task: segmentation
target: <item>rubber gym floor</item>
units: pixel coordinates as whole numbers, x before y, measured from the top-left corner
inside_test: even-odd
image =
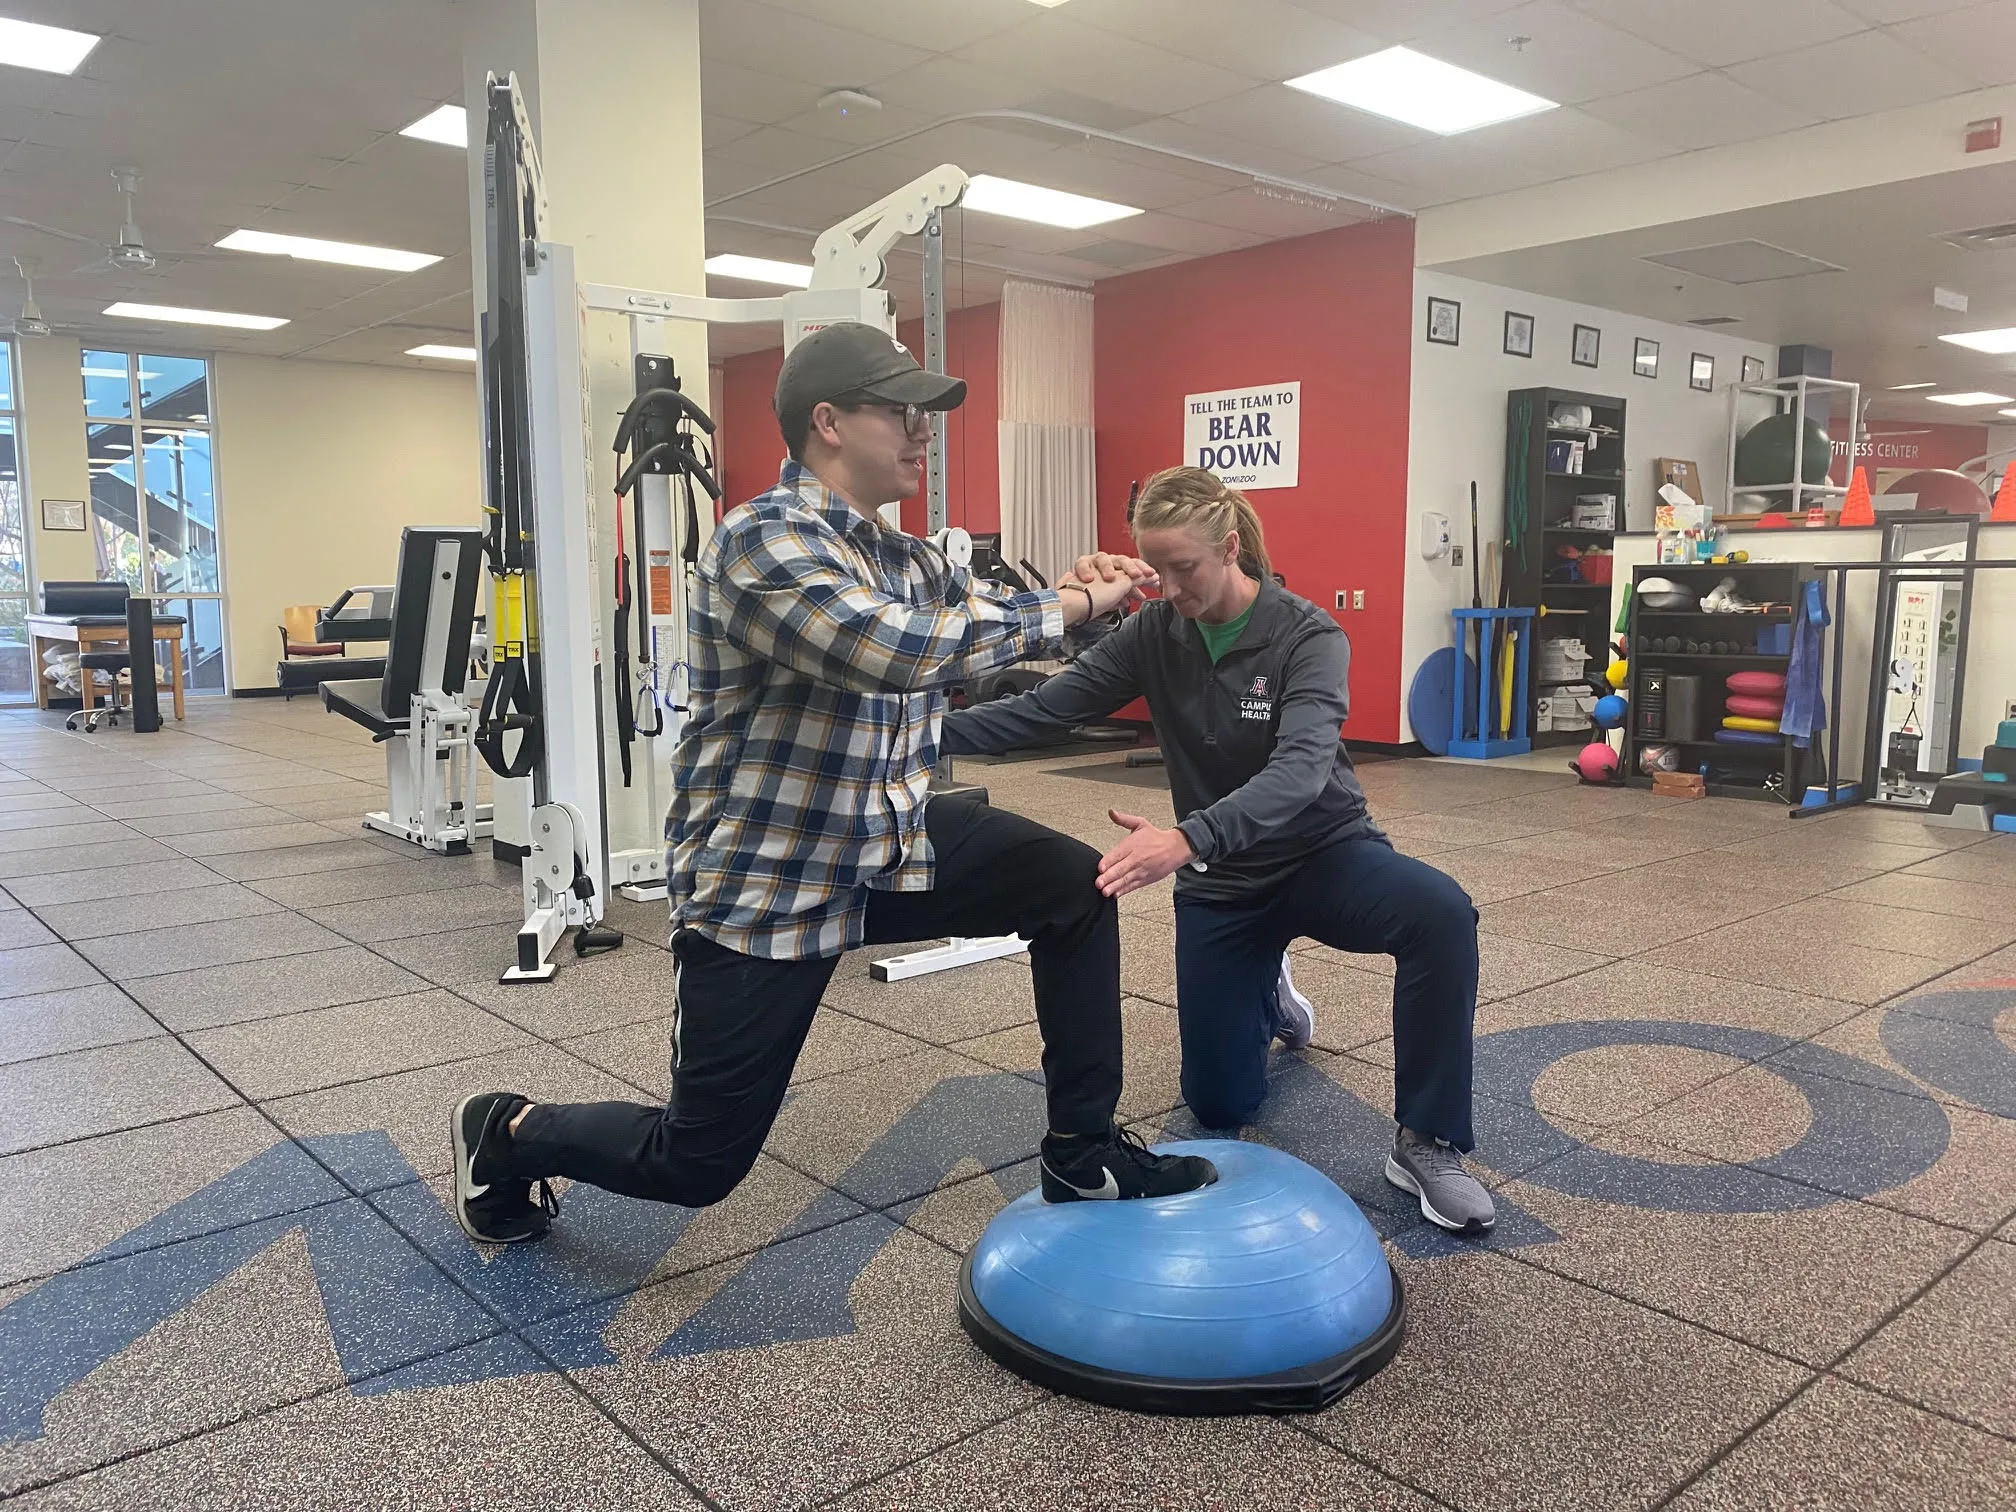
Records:
[[[762,1162],[731,1201],[697,1214],[573,1190],[547,1242],[489,1254],[464,1241],[442,1206],[450,1102],[493,1085],[545,1098],[662,1097],[671,977],[658,907],[618,906],[630,943],[539,988],[497,986],[520,908],[515,875],[483,857],[431,858],[359,829],[383,782],[377,749],[312,703],[192,701],[186,726],[68,736],[49,714],[0,717],[0,1490],[31,1508],[1010,1508],[1972,1508],[2008,1502],[2016,1461],[2016,843],[1865,811],[1793,824],[1766,806],[1577,789],[1567,775],[1395,760],[1366,766],[1363,780],[1394,841],[1456,875],[1482,910],[1478,1159],[1502,1206],[1494,1238],[1463,1243],[1430,1228],[1378,1178],[1390,1097],[1388,962],[1304,948],[1294,965],[1320,1016],[1316,1048],[1280,1065],[1258,1137],[1328,1170],[1374,1219],[1410,1292],[1409,1337],[1387,1371],[1323,1414],[1286,1419],[1162,1420],[1093,1409],[1034,1390],[978,1355],[954,1322],[960,1255],[1005,1198],[1029,1189],[1042,1114],[1028,970],[1013,960],[889,986],[844,963]],[[1170,898],[1165,886],[1124,901],[1128,1119],[1179,1126]],[[1166,793],[1116,781],[1118,756],[965,765],[1003,803],[1099,844],[1109,804],[1165,814]]]

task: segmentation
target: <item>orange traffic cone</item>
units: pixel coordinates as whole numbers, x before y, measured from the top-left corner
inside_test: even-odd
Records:
[[[1841,526],[1868,526],[1876,523],[1866,470],[1858,466],[1853,469],[1851,480],[1837,523]]]
[[[2006,469],[1989,518],[1992,523],[2016,523],[2016,462],[2012,462]]]

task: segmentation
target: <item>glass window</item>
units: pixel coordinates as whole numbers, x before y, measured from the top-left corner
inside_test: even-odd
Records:
[[[208,423],[207,363],[200,359],[143,354],[137,359],[142,418]]]
[[[85,351],[82,362],[91,489],[91,520],[100,578],[125,581],[133,592],[157,598],[160,614],[185,618],[184,667],[186,687],[219,692],[225,688],[217,509],[215,497],[207,361],[164,354]]]
[[[30,701],[34,692],[34,673],[25,621],[29,606],[30,566],[28,556],[26,503],[22,491],[22,475],[12,344],[0,340],[0,704]]]
[[[225,688],[221,602],[214,598],[159,600],[159,613],[185,619],[182,644],[184,685],[187,692],[223,692]]]
[[[131,356],[125,353],[87,350],[82,352],[82,374],[86,415],[92,417],[122,418],[131,416]]]

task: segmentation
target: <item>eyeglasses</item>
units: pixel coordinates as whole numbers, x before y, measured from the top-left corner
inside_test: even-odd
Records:
[[[891,402],[865,397],[835,401],[840,407],[852,411],[879,409],[899,418],[907,436],[916,439],[927,439],[931,433],[933,413],[920,405],[913,403],[899,405]]]

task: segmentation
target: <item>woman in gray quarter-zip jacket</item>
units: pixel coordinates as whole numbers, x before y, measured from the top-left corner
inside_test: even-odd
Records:
[[[1103,858],[1098,886],[1114,897],[1174,875],[1183,1097],[1205,1128],[1237,1128],[1250,1121],[1265,1095],[1271,1043],[1301,1049],[1313,1033],[1313,1009],[1289,978],[1286,949],[1304,936],[1341,950],[1394,957],[1395,1147],[1386,1164],[1387,1178],[1420,1198],[1424,1215],[1448,1228],[1477,1233],[1496,1221],[1488,1193],[1465,1171],[1459,1153],[1471,1150],[1472,1027],[1477,981],[1476,911],[1449,876],[1396,850],[1373,822],[1339,730],[1348,712],[1349,641],[1331,615],[1273,581],[1258,517],[1244,496],[1201,468],[1170,468],[1147,481],[1132,526],[1143,559],[1083,557],[1071,576],[1083,581],[1125,573],[1162,593],[1032,692],[945,715],[943,742],[949,754],[990,754],[1050,740],[1145,696],[1168,772],[1177,824],[1167,830],[1133,814],[1111,813],[1128,835]]]

